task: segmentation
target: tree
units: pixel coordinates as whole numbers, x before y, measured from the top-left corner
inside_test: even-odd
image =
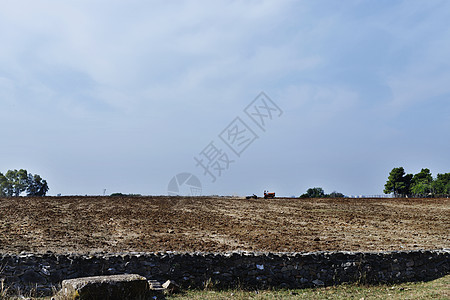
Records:
[[[423,196],[433,192],[433,178],[431,173],[429,169],[425,168],[423,168],[420,172],[414,175],[411,181],[410,191],[413,195],[420,196],[418,195]]]
[[[328,197],[335,198],[344,198],[345,196],[344,194],[334,191],[328,195],[330,196]]]
[[[410,187],[413,176],[412,174],[405,174],[404,167],[399,167],[397,168],[393,168],[389,175],[388,179],[385,185],[384,193],[387,194],[394,193],[395,197],[401,196],[405,196],[409,194]]]
[[[12,188],[9,183],[6,177],[1,173],[0,174],[0,196],[8,196],[12,196]],[[10,194],[11,192],[11,195]]]
[[[300,197],[303,198],[321,198],[326,196],[323,189],[320,187],[316,187],[312,188],[309,188],[306,193],[301,195]]]
[[[22,169],[18,170],[20,171],[14,170],[8,170],[5,176],[9,183],[12,190],[12,194],[9,190],[8,192],[8,196],[20,196],[20,194],[26,190],[28,185],[28,174],[26,170]]]
[[[427,168],[422,168],[420,172],[414,175],[412,179],[412,184],[414,184],[418,182],[423,182],[428,183],[430,184],[433,180],[432,175],[429,169]]]
[[[36,174],[36,175],[29,174],[28,177],[28,186],[26,192],[27,190],[27,196],[45,196],[49,189],[46,180],[43,180],[40,176]]]
[[[432,189],[432,185],[424,181],[417,181],[411,188],[411,194],[413,194],[415,196],[425,196],[431,193]]]
[[[404,169],[401,167],[399,168],[395,168],[390,172],[388,180],[385,185],[384,193],[388,194],[393,192],[395,196],[410,195],[421,197],[430,195],[450,195],[450,173],[438,174],[435,180],[428,168],[422,168],[420,172],[414,175],[409,174],[405,175]]]
[[[446,173],[444,174],[437,174],[437,176],[435,180],[433,181],[432,186],[434,193],[443,195],[444,194],[450,194],[450,173]]]
[[[18,197],[24,192],[26,191],[28,196],[45,196],[48,191],[48,185],[46,181],[42,179],[39,175],[34,175],[30,173],[23,169],[19,170],[8,170],[4,176],[1,172],[0,175],[0,196],[5,196],[10,197],[14,196]]]
[[[445,194],[449,195],[450,193],[450,182],[446,184],[444,188],[444,194]]]

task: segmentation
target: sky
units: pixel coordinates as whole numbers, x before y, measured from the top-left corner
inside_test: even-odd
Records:
[[[450,172],[450,1],[427,0],[264,1],[168,1],[0,0],[0,173],[12,169],[25,169],[48,180],[49,195],[100,195],[120,192],[147,195],[165,195],[178,188],[180,194],[199,192],[204,195],[262,195],[263,190],[275,191],[279,196],[299,196],[311,187],[322,187],[326,193],[336,191],[349,195],[381,195],[389,173],[395,167],[403,166],[408,174],[428,167],[433,174]]]

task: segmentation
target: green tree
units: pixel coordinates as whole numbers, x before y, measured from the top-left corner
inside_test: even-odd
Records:
[[[0,196],[5,196],[10,197],[14,196],[18,197],[24,192],[26,191],[28,196],[45,196],[49,188],[47,182],[38,175],[34,175],[30,173],[23,169],[18,170],[8,170],[4,175],[0,172]]]
[[[335,198],[341,198],[345,197],[345,195],[341,193],[334,191],[328,195],[330,196],[328,197]]]
[[[7,196],[14,196],[18,197],[23,192],[27,189],[28,183],[28,172],[23,169],[18,170],[8,170],[5,176],[9,183],[9,188],[13,190],[8,190]]]
[[[397,168],[393,168],[389,175],[388,179],[385,185],[384,193],[387,194],[394,193],[395,197],[401,196],[405,196],[409,194],[410,187],[413,176],[412,174],[405,174],[404,167],[399,167]]]
[[[0,174],[0,196],[12,196],[12,188],[6,177],[1,173]]]
[[[419,181],[412,185],[410,192],[415,196],[425,196],[431,193],[432,191],[432,185],[424,181]]]
[[[432,175],[429,169],[427,168],[422,168],[420,172],[414,175],[412,179],[412,184],[414,184],[418,182],[422,182],[431,183],[433,180]]]
[[[309,188],[306,193],[301,195],[300,197],[303,198],[322,198],[326,196],[323,189],[320,187],[316,187],[312,188]]]
[[[432,185],[434,192],[434,193],[443,195],[444,194],[450,194],[450,173],[447,173],[443,174],[437,174],[437,176],[435,180],[433,181]]]
[[[420,172],[414,175],[411,181],[410,191],[413,195],[418,196],[424,196],[430,193],[433,193],[433,178],[431,173],[429,169],[425,168],[423,168]]]
[[[49,189],[46,180],[43,180],[40,176],[36,174],[37,175],[28,174],[28,185],[26,190],[27,194],[27,196],[45,196]]]
[[[444,194],[450,195],[450,182],[446,184],[444,188]]]

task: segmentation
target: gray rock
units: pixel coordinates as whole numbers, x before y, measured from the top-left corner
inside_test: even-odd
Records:
[[[161,286],[165,289],[172,293],[178,292],[180,289],[180,288],[175,282],[171,280],[168,280]]]
[[[300,280],[300,283],[304,284],[308,282],[308,279],[302,277]]]
[[[320,280],[317,279],[311,282],[317,286],[324,286],[324,282]]]
[[[157,291],[163,291],[165,290],[159,281],[155,280],[148,280],[150,290]]]
[[[123,275],[99,276],[79,278],[64,280],[62,283],[62,288],[60,292],[64,297],[79,297],[82,299],[107,299],[111,300],[130,299],[140,299],[144,298],[148,291],[148,283],[145,277],[135,274],[125,274]]]

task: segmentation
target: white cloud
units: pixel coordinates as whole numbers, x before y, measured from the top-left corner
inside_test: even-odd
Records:
[[[257,45],[266,42],[262,39],[268,34],[272,35],[271,27],[278,15],[285,12],[287,2],[262,1],[206,3],[200,1],[172,4],[131,2],[126,4],[119,2],[56,2],[52,1],[38,2],[29,1],[24,4],[17,2],[6,5],[2,11],[3,28],[12,28],[16,34],[1,33],[6,45],[13,45],[9,51],[4,51],[0,58],[15,76],[20,69],[19,78],[26,78],[27,85],[40,85],[40,76],[43,71],[50,73],[55,69],[66,68],[69,72],[83,74],[95,83],[90,95],[117,108],[133,107],[132,99],[139,101],[139,95],[153,85],[164,86],[169,90],[180,89],[180,94],[195,93],[195,88],[207,88],[212,83],[215,89],[224,81],[243,75],[250,73],[270,67],[266,72],[255,73],[261,76],[279,73],[287,63],[279,59],[288,59],[291,66],[310,63],[302,59],[298,63],[291,53],[272,47],[261,48]],[[50,85],[56,94],[67,92]],[[256,47],[256,53],[245,53]]]

